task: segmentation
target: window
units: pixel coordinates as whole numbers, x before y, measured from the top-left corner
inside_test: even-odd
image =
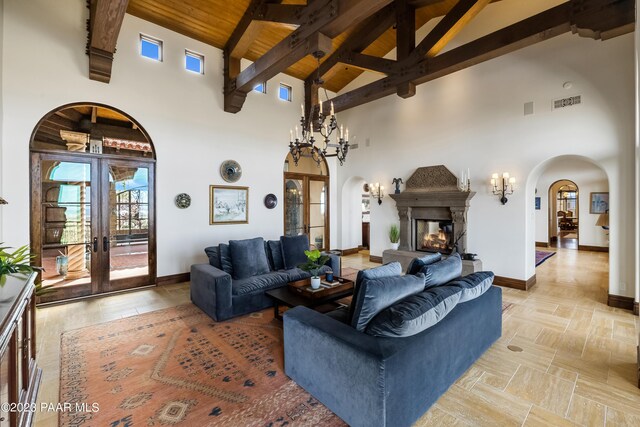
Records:
[[[266,93],[266,82],[258,84],[254,87],[254,91],[267,94]]]
[[[186,70],[201,74],[204,74],[204,56],[188,50],[185,50],[185,66]]]
[[[278,95],[281,100],[288,101],[290,102],[291,100],[292,88],[289,86],[282,83],[281,82],[279,89],[279,95]]]
[[[162,41],[140,34],[140,54],[145,57],[158,61],[162,61]]]

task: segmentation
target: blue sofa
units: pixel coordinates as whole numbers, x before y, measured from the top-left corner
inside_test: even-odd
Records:
[[[465,294],[469,301],[455,303],[434,325],[412,335],[401,337],[382,337],[359,331],[350,323],[345,311],[322,314],[303,307],[295,307],[284,314],[284,345],[286,374],[351,426],[409,426],[422,416],[437,399],[501,336],[502,314],[502,290],[489,284],[481,295]],[[465,286],[468,275],[441,287],[424,290],[423,294],[433,295],[447,291],[446,287]],[[493,273],[483,272],[477,279],[493,281]],[[406,305],[408,300],[417,296],[409,296],[401,303]]]
[[[283,237],[279,240],[263,241],[261,238],[233,241],[204,249],[209,258],[209,264],[196,264],[191,266],[191,278],[190,291],[191,301],[216,321],[220,321],[261,310],[273,306],[273,300],[265,295],[265,291],[285,286],[290,282],[310,277],[310,274],[296,267],[306,259],[303,250],[309,248],[309,237],[305,236]],[[252,262],[255,258],[264,257],[266,264],[257,275],[244,270],[242,275],[238,277],[237,267]],[[340,274],[340,257],[329,253],[330,259],[322,271],[330,269],[336,274]],[[283,244],[289,246],[289,252],[283,250]],[[234,252],[234,243],[236,248],[241,248]]]

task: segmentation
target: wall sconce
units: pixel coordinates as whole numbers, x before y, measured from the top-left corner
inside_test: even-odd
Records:
[[[500,201],[503,205],[507,203],[508,200],[506,196],[513,194],[514,190],[514,186],[516,181],[515,177],[510,177],[508,172],[504,172],[501,177],[496,173],[493,174],[491,179],[492,191],[494,195],[500,195]]]
[[[370,191],[370,195],[378,200],[378,204],[381,205],[382,203],[382,199],[384,196],[384,186],[380,186],[379,182],[374,184],[370,182],[369,187]]]

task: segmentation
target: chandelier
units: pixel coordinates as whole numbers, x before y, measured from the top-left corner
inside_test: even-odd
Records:
[[[311,106],[308,121],[305,117],[304,104],[301,105],[301,112],[300,123],[301,129],[300,133],[297,125],[295,129],[295,140],[293,130],[290,130],[290,136],[289,149],[296,166],[301,157],[310,157],[319,166],[326,157],[336,157],[342,166],[345,161],[349,148],[349,131],[343,125],[339,126],[332,101],[329,114],[324,114],[322,101],[320,101],[317,119],[313,119],[314,106]],[[312,54],[318,60],[318,73],[314,83],[324,90],[327,99],[326,89],[322,88],[323,81],[320,76],[320,60],[325,54],[321,51],[317,51]],[[335,130],[335,142],[331,141]],[[328,151],[332,149],[336,149],[332,154]],[[319,134],[316,139],[315,133]]]

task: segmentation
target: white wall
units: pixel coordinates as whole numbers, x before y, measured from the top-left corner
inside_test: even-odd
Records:
[[[549,190],[556,181],[567,179],[575,183],[578,187],[578,214],[579,226],[578,231],[579,245],[608,247],[607,232],[600,227],[595,227],[599,214],[590,214],[590,192],[609,192],[608,181],[603,170],[591,163],[579,158],[557,159],[549,164],[539,178],[536,187],[538,191],[536,196],[541,197],[541,210],[535,210],[535,242],[549,242]],[[555,210],[555,203],[551,209]]]
[[[6,0],[4,14],[4,56],[2,60],[4,109],[2,179],[12,184],[4,188],[4,196],[11,203],[3,208],[4,241],[15,246],[29,242],[29,139],[35,125],[47,112],[63,104],[80,101],[105,103],[123,110],[136,119],[149,132],[157,152],[157,214],[158,276],[187,272],[191,264],[205,259],[203,247],[230,239],[255,237],[276,238],[282,234],[283,214],[283,165],[288,149],[289,130],[297,121],[304,96],[302,81],[281,74],[268,82],[269,94],[250,93],[242,111],[235,115],[223,112],[222,77],[223,64],[221,51],[126,14],[119,38],[110,85],[88,80],[88,58],[85,54],[87,8],[84,0],[68,0],[63,5],[47,0]],[[209,225],[209,184],[225,184],[219,173],[220,163],[227,159],[236,159],[243,167],[243,176],[236,185],[249,186],[249,225]],[[138,56],[139,31],[160,38],[164,43],[165,60],[161,64]],[[205,76],[186,72],[183,66],[185,47],[205,55]],[[277,101],[277,85],[281,81],[293,87],[293,103]],[[184,210],[176,208],[173,201],[177,193],[188,192],[192,197],[192,206]],[[278,208],[271,210],[264,208],[263,199],[270,192],[279,197]]]
[[[392,96],[341,113],[341,120],[360,141],[370,140],[370,146],[363,145],[349,160],[347,170],[338,172],[341,182],[351,176],[366,176],[390,188],[392,177],[408,178],[418,167],[443,164],[455,173],[470,167],[472,188],[478,194],[471,200],[468,218],[468,251],[479,254],[486,268],[501,276],[525,280],[535,274],[534,252],[535,230],[534,189],[541,171],[537,167],[552,158],[565,155],[580,155],[591,159],[604,170],[609,178],[612,229],[610,234],[611,250],[610,293],[629,296],[634,295],[635,260],[634,229],[634,92],[628,89],[634,87],[633,35],[626,35],[603,42],[567,34],[419,86],[415,97],[405,100]],[[390,224],[398,221],[394,202],[386,197],[381,207],[372,205],[371,226],[372,255],[379,255],[389,246],[386,232]],[[490,191],[488,183],[491,173],[508,171],[519,180],[519,186],[504,207]],[[551,111],[552,100],[578,94],[584,96],[582,105]],[[479,24],[489,23],[514,1],[496,3],[477,18]],[[535,115],[523,116],[523,104],[530,101],[535,103]],[[472,30],[461,33],[460,38],[473,39]],[[570,90],[562,89],[565,81],[574,82]],[[615,224],[626,224],[623,232]]]
[[[0,165],[2,161],[3,131],[3,85],[4,87],[3,78],[3,67],[0,65]],[[0,64],[5,63],[4,62],[3,52],[4,28],[4,24],[2,19],[4,7],[4,0],[0,0]],[[4,208],[0,207],[0,241],[2,241],[2,225],[3,209]],[[3,194],[2,189],[3,189],[2,182],[2,175],[0,172],[0,196],[4,195]]]
[[[350,177],[344,184],[342,188],[341,219],[342,229],[340,245],[340,249],[351,249],[359,247],[362,243],[362,201],[363,187],[366,181],[363,177]]]

